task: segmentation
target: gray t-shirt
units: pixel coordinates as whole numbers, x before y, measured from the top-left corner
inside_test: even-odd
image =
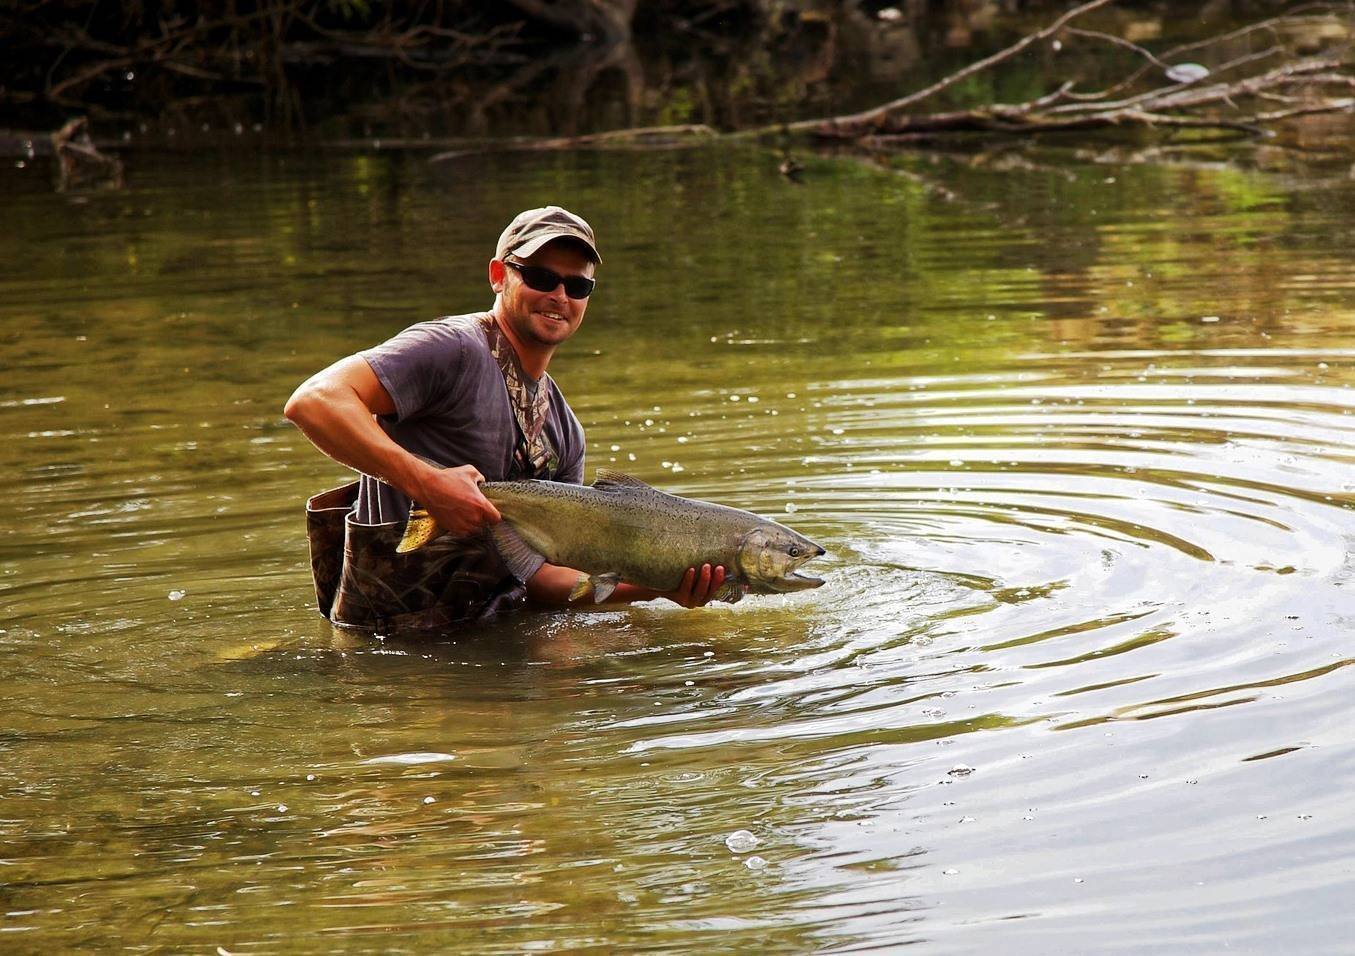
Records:
[[[489,482],[507,479],[519,432],[502,373],[489,348],[481,325],[483,313],[443,318],[414,325],[381,344],[361,353],[395,404],[396,414],[377,418],[382,428],[400,447],[445,466],[474,465]],[[538,385],[549,389],[550,407],[544,429],[561,463],[552,480],[582,484],[585,447],[583,428],[548,374]],[[406,520],[410,498],[389,485],[365,475],[361,479],[355,521],[369,524]]]

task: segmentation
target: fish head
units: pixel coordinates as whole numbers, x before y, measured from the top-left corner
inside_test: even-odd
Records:
[[[738,553],[738,569],[754,590],[786,592],[818,587],[824,583],[822,579],[796,573],[798,568],[808,561],[826,553],[824,549],[806,537],[786,527],[769,521],[755,527],[742,538]]]

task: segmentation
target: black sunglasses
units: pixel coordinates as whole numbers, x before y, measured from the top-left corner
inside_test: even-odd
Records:
[[[566,294],[571,299],[579,300],[588,298],[596,284],[594,279],[580,275],[563,276],[547,268],[522,264],[504,259],[504,264],[513,268],[519,273],[524,283],[530,288],[539,292],[552,292],[563,282]]]

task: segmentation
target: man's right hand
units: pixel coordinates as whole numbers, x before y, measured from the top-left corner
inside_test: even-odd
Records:
[[[420,475],[419,484],[414,497],[429,513],[442,529],[458,537],[467,537],[477,534],[483,529],[502,520],[497,508],[485,497],[479,486],[486,480],[474,466],[464,465],[450,468],[430,467]]]

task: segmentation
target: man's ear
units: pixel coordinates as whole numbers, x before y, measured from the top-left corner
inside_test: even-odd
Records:
[[[495,258],[490,261],[488,269],[488,277],[492,290],[497,294],[503,292],[506,284],[506,277],[507,269],[502,260]]]

